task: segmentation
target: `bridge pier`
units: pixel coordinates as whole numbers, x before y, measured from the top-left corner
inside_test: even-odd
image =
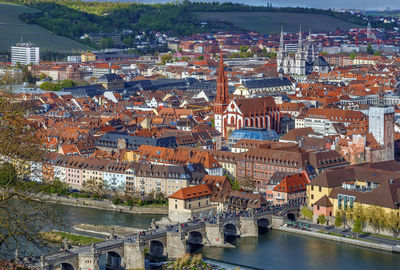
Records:
[[[185,234],[180,231],[178,232],[169,231],[167,232],[166,241],[167,245],[166,248],[168,253],[168,257],[173,258],[181,258],[186,252],[186,241]]]
[[[207,245],[210,246],[222,246],[224,243],[224,239],[223,228],[222,224],[214,224],[206,223],[205,225],[205,229],[208,242]]]
[[[135,241],[137,242],[125,242],[124,247],[124,257],[122,261],[122,265],[124,265],[126,270],[133,269],[145,269],[145,265],[144,242],[140,241]]]
[[[79,256],[79,269],[83,269],[100,270],[99,261],[100,254],[96,253],[80,253]]]
[[[243,237],[258,237],[258,228],[257,219],[252,217],[241,217],[240,220],[240,232],[241,232],[240,236]]]
[[[282,216],[277,216],[273,215],[272,218],[272,227],[275,228],[279,227],[285,224],[285,222],[286,218]]]

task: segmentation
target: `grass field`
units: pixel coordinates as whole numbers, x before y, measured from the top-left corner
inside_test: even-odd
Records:
[[[26,12],[35,12],[36,10],[28,7],[9,4],[0,3],[0,50],[10,50],[10,47],[21,41],[22,37],[24,41],[28,41],[32,42],[42,50],[50,50],[60,52],[70,52],[80,50],[85,50],[89,49],[88,47],[75,41],[55,35],[39,26],[26,24],[19,20],[19,14]]]
[[[327,15],[319,14],[290,13],[278,12],[197,12],[196,15],[200,20],[221,21],[229,22],[242,29],[254,31],[265,34],[281,32],[280,31],[282,25],[285,32],[298,32],[300,25],[306,32],[310,29],[313,31],[334,31],[338,28],[343,29],[349,29],[358,26]]]

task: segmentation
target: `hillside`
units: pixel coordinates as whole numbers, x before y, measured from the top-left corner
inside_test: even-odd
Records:
[[[215,21],[232,23],[235,26],[245,30],[254,31],[265,34],[274,32],[279,33],[282,25],[285,32],[294,32],[299,31],[299,25],[305,30],[311,29],[313,31],[334,31],[338,28],[344,30],[360,26],[355,24],[349,23],[334,17],[322,14],[309,14],[299,13],[277,12],[196,12],[195,14],[201,21]]]
[[[10,47],[21,41],[21,37],[25,41],[29,41],[40,47],[43,50],[49,50],[61,52],[69,52],[79,50],[86,50],[90,48],[78,42],[53,34],[47,30],[37,25],[30,25],[23,22],[19,19],[19,15],[23,13],[32,13],[37,12],[37,10],[24,6],[0,3],[0,50],[10,50]]]

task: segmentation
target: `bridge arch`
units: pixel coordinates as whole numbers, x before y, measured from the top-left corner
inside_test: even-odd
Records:
[[[203,246],[203,238],[204,240],[202,233],[198,231],[190,231],[188,237],[187,241],[186,252],[190,253],[194,253],[195,251]]]
[[[295,221],[296,219],[296,214],[291,212],[288,212],[287,214],[287,218],[292,221]]]
[[[69,263],[61,263],[60,265],[60,269],[63,270],[75,270],[73,266],[74,265],[72,265]]]
[[[189,234],[187,242],[190,244],[194,244],[201,245],[203,242],[203,236],[201,232],[195,231],[190,231]]]
[[[151,240],[149,246],[149,252],[150,256],[155,257],[162,257],[164,254],[164,246],[162,242],[157,240]]]
[[[231,223],[228,223],[223,226],[224,241],[230,243],[234,243],[238,235],[239,231],[236,225]]]
[[[114,251],[108,251],[106,255],[106,270],[122,269],[122,258],[120,254]]]
[[[268,230],[271,224],[268,218],[261,218],[257,220],[257,222],[258,230],[259,234],[265,234]]]

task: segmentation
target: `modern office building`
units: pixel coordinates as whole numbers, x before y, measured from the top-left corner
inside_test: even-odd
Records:
[[[26,65],[33,64],[38,65],[39,63],[39,47],[35,47],[32,43],[28,42],[26,43],[17,43],[16,46],[11,47],[11,61],[13,66],[14,66],[18,63],[22,65]]]

